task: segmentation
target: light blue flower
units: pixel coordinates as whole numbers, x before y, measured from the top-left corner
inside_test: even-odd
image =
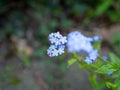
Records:
[[[61,32],[55,32],[57,33],[53,33],[56,38],[61,38],[63,36],[59,33]]]
[[[97,35],[93,37],[93,41],[97,41],[101,39],[101,36],[99,35]]]
[[[97,59],[98,55],[98,50],[93,50],[88,54],[90,55],[88,55],[91,60],[94,61]]]
[[[48,37],[48,38],[52,45],[53,44],[58,45],[64,44],[68,41],[67,40],[65,36],[64,37],[58,32],[54,33],[51,33]]]
[[[75,31],[70,33],[69,33],[67,37],[68,39],[67,46],[68,52],[78,52],[82,49],[81,48],[79,45],[81,44],[80,40],[79,40],[82,35],[80,32]]]
[[[82,51],[89,52],[93,49],[93,47],[91,43],[92,38],[88,37],[86,37],[79,32],[78,31],[74,31],[70,33],[69,33],[67,38],[68,38],[67,46],[68,52],[78,52]]]
[[[50,47],[48,48],[47,53],[50,57],[52,57],[60,55],[64,53],[65,45],[64,45],[67,41],[66,37],[61,35],[59,32],[55,32],[57,33],[51,33],[48,37],[48,38],[51,43]]]
[[[89,52],[87,57],[85,58],[85,62],[88,64],[90,64],[96,60],[98,56],[98,51],[96,50],[92,50],[94,51]]]
[[[49,49],[48,47],[47,53],[50,57],[57,56],[58,56],[58,54],[57,47],[54,45],[50,45]]]
[[[68,52],[78,52],[83,51],[87,53],[89,55],[85,58],[85,62],[88,64],[90,64],[96,60],[98,56],[98,50],[94,50],[94,48],[92,44],[95,40],[96,42],[98,38],[98,36],[92,37],[94,38],[84,36],[83,34],[77,31],[72,31],[74,32],[69,33],[67,39],[68,37],[67,48]]]
[[[88,56],[86,56],[85,61],[87,64],[90,64],[96,60],[98,56],[98,52],[96,49],[95,51],[92,44],[95,40],[96,42],[99,38],[98,36],[92,37],[94,38],[84,36],[81,32],[76,31],[72,31],[74,32],[69,33],[66,40],[66,37],[61,35],[59,32],[53,33],[50,34],[48,38],[50,39],[48,40],[52,43],[51,44],[47,51],[47,54],[51,57],[60,55],[64,53],[65,45],[66,43],[67,47],[68,52],[78,52],[82,51],[86,52]]]
[[[102,58],[105,62],[108,58],[107,56],[103,56]]]
[[[58,49],[59,56],[60,55],[64,53],[65,46],[64,45],[60,45]]]
[[[91,43],[86,41],[86,42],[80,45],[81,46],[81,50],[82,50],[87,53],[91,52],[93,49],[93,47]]]
[[[92,42],[94,41],[94,39],[90,37],[87,37],[87,41]]]
[[[92,60],[88,57],[87,58],[86,56],[85,61],[87,64],[92,64]]]
[[[67,42],[67,38],[65,36],[60,38],[60,42],[61,44],[65,44]]]
[[[57,48],[57,46],[55,45],[50,45],[49,49],[51,49],[52,50]]]
[[[106,73],[110,76],[114,73],[112,72],[111,72]]]

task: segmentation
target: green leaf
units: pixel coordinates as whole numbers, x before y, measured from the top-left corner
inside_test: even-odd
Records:
[[[74,27],[74,22],[73,21],[69,19],[63,18],[61,22],[61,27],[64,29],[68,29],[72,27],[73,25]]]
[[[96,75],[95,74],[90,77],[90,81],[93,87],[96,88],[97,88],[97,86]]]
[[[119,75],[115,81],[115,84],[119,86],[120,88],[120,78]]]
[[[119,68],[117,68],[114,66],[110,64],[107,64],[102,66],[96,71],[99,73],[101,73],[106,74],[106,73],[115,71]]]
[[[95,49],[100,50],[101,48],[101,41],[100,40],[95,42],[94,43],[93,45]]]
[[[69,66],[76,62],[77,60],[73,58],[69,60],[68,61],[68,66]]]
[[[111,6],[112,2],[112,0],[103,0],[103,2],[96,7],[95,14],[97,16],[99,16],[106,12],[109,7]]]
[[[41,12],[37,11],[36,11],[34,15],[37,20],[41,20],[42,18],[43,17]]]
[[[65,73],[67,70],[67,65],[65,63],[61,63],[59,66],[59,71],[60,71]]]
[[[104,86],[104,82],[99,82],[97,81],[97,77],[94,73],[90,78],[90,81],[94,89],[95,90],[103,90]]]
[[[109,53],[109,57],[110,57],[112,63],[120,67],[120,58],[118,57],[113,53]]]
[[[117,12],[113,11],[109,11],[107,14],[111,21],[116,22],[120,22],[120,14]]]
[[[83,21],[83,22],[85,25],[89,25],[91,23],[92,19],[94,16],[94,10],[95,9],[89,8],[86,15],[87,15]]]
[[[5,80],[8,79],[9,75],[9,73],[4,71],[5,72],[0,73],[0,77]]]
[[[12,76],[14,77],[11,77],[10,84],[15,86],[19,84],[20,83],[20,79],[16,76]]]
[[[118,86],[110,82],[106,82],[106,86],[109,88],[110,88],[114,89]]]
[[[50,31],[50,30],[47,24],[44,23],[43,22],[39,28],[39,32],[41,36],[41,34],[45,35],[49,33]]]
[[[113,45],[114,44],[120,42],[120,32],[118,32],[118,33],[114,35],[110,41]]]
[[[30,67],[31,63],[30,59],[29,58],[26,54],[23,54],[21,58],[22,61],[24,66],[26,67]]]
[[[54,19],[50,21],[49,26],[51,29],[55,29],[57,27],[58,23],[56,19]]]
[[[51,83],[55,80],[55,77],[53,73],[49,73],[51,74],[48,74],[47,80],[50,84]]]
[[[79,16],[84,14],[87,8],[88,7],[84,4],[82,3],[78,4],[79,3],[75,4],[74,4],[71,10],[71,11],[74,15]]]

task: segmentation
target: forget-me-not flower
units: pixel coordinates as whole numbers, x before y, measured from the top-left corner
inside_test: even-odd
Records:
[[[102,56],[102,58],[104,61],[108,60],[108,57],[106,56]]]
[[[67,41],[66,37],[61,35],[59,32],[55,32],[57,33],[51,33],[48,37],[48,38],[51,43],[51,44],[47,51],[47,54],[51,57],[60,55],[64,53],[65,45],[64,45]]]
[[[111,76],[113,73],[114,72],[108,72],[107,75]]]
[[[61,35],[59,32],[55,32],[57,33],[51,33],[48,38],[49,38],[49,40],[51,43],[52,44],[58,45],[65,44],[67,41],[66,37]]]
[[[85,58],[85,62],[88,64],[90,64],[96,60],[98,56],[99,55],[97,50],[92,50],[89,54],[88,52],[88,56]]]
[[[68,52],[78,52],[83,51],[87,53],[88,55],[85,59],[86,63],[89,64],[90,64],[96,60],[98,56],[98,51],[96,50],[94,50],[94,48],[92,44],[92,42],[99,40],[99,37],[98,36],[92,37],[94,38],[84,36],[81,32],[76,31],[72,31],[74,32],[69,33],[67,39],[68,39],[67,46]]]
[[[60,45],[58,48],[58,51],[59,55],[60,55],[64,53],[65,46],[64,45]]]
[[[81,33],[77,31],[76,31],[69,33],[67,38],[68,38],[67,46],[68,52],[78,52],[82,51],[89,52],[94,49],[93,48],[93,47],[91,43],[92,38],[88,37],[86,37]]]
[[[50,46],[47,51],[47,53],[50,57],[54,56],[58,56],[58,54],[57,47],[54,45],[50,45]]]
[[[102,37],[99,35],[97,35],[93,37],[93,41],[97,41],[101,39]]]
[[[89,57],[85,57],[85,61],[87,64],[91,64],[93,62]]]
[[[94,61],[95,61],[95,60],[98,56],[98,50],[93,50],[88,54],[90,55],[88,55],[91,60]]]
[[[69,33],[67,37],[66,39],[66,37],[61,35],[59,32],[53,33],[51,33],[48,37],[48,38],[51,43],[51,44],[47,51],[47,54],[51,57],[60,55],[64,53],[65,45],[66,44],[68,52],[78,52],[82,51],[86,52],[88,56],[85,57],[85,62],[88,64],[90,64],[96,60],[98,56],[98,51],[94,49],[93,45],[92,44],[93,42],[99,40],[100,38],[100,36],[94,36],[93,38],[84,36],[81,32],[76,31],[72,31],[74,32]]]

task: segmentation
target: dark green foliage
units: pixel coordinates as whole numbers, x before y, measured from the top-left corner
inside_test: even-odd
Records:
[[[7,65],[9,66],[6,66],[5,70],[3,70],[5,71],[0,73],[0,77],[2,80],[2,84],[5,85],[10,84],[15,86],[16,85],[20,83],[20,79],[16,76],[11,74],[13,73],[12,72],[16,69],[16,66],[11,65]]]
[[[21,57],[21,60],[25,68],[26,66],[26,68],[30,67],[31,63],[31,61],[28,56],[24,53]]]
[[[120,33],[115,34],[112,38],[111,41],[110,41],[113,47],[115,54],[116,52],[119,56],[120,54]]]
[[[102,0],[102,2],[97,5],[96,8],[95,12],[95,16],[99,16],[105,13],[110,7],[112,3],[112,0]]]
[[[68,0],[70,1],[62,0],[23,0],[25,1],[19,0],[18,1],[12,0],[1,0],[0,3],[0,16],[3,20],[1,21],[2,25],[4,28],[0,28],[0,33],[1,33],[0,37],[1,39],[5,37],[7,35],[5,34],[10,34],[10,35],[19,31],[24,30],[24,23],[27,19],[27,16],[22,13],[27,11],[27,9],[33,9],[34,11],[35,12],[31,14],[36,18],[36,20],[40,21],[40,25],[38,33],[40,33],[37,35],[41,37],[45,36],[52,31],[56,31],[57,28],[59,28],[59,26],[63,29],[68,29],[74,26],[75,26],[74,22],[71,17],[71,16],[76,17],[81,17],[77,19],[79,20],[83,20],[83,23],[88,24],[86,23],[90,23],[91,20],[104,16],[108,16],[106,17],[113,22],[120,22],[120,1],[118,0]],[[15,22],[16,20],[20,22],[17,26]],[[48,21],[46,23],[45,18],[49,17]],[[25,5],[26,6],[21,6],[21,5]],[[4,29],[4,31],[1,30]],[[37,38],[39,38],[38,36]]]

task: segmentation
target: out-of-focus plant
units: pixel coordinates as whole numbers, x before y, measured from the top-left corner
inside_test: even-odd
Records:
[[[84,68],[85,70],[89,72],[89,78],[94,90],[103,90],[105,88],[111,88],[113,90],[119,90],[120,88],[120,69],[120,57],[111,52],[110,52],[108,56],[103,56],[99,54],[99,52],[101,48],[101,36],[87,37],[80,33],[80,32],[76,31],[69,33],[67,36],[67,42],[64,35],[64,40],[63,37],[59,32],[55,33],[51,33],[48,38],[51,43],[51,46],[48,48],[47,53],[50,57],[58,56],[64,53],[64,49],[62,49],[58,46],[64,45],[64,43],[66,47],[67,45],[67,51],[72,54],[72,58],[68,60],[68,66],[69,68],[72,64],[77,63],[77,64],[80,68]],[[83,52],[87,54],[84,56],[82,56],[78,55],[79,52]],[[115,40],[113,37],[113,41],[118,40],[119,37],[117,35]]]
[[[11,35],[22,36],[23,36],[23,32],[24,28],[23,30],[24,26],[25,23],[26,19],[26,18],[23,13],[22,13],[18,11],[11,11],[9,14],[9,18],[7,17],[3,19],[5,19],[4,22],[6,19],[7,18],[8,18],[7,21],[2,23],[1,22],[0,33],[0,40],[1,40],[6,37],[10,37]]]
[[[111,43],[113,47],[114,52],[118,54],[119,56],[120,54],[120,33],[118,33],[114,35],[111,40]]]
[[[25,11],[26,10],[31,9],[35,10],[34,11],[33,16],[37,18],[36,19],[40,21],[40,33],[44,33],[45,34],[46,32],[49,33],[49,31],[55,31],[59,26],[66,29],[67,28],[74,26],[74,19],[77,18],[75,19],[85,22],[83,23],[88,23],[92,20],[96,19],[97,18],[103,17],[103,16],[107,18],[113,22],[120,22],[120,1],[118,0],[96,0],[98,1],[92,0],[75,0],[77,1],[71,0],[67,1],[61,0],[50,0],[46,1],[42,0],[27,0],[23,1],[19,0],[20,1],[10,0],[1,0],[0,7],[1,8],[0,11],[1,18],[6,17],[10,19],[10,18],[10,14],[7,13],[9,13],[14,11],[15,15],[13,14],[11,14],[15,16],[11,18],[11,19],[15,17],[14,22],[16,21],[18,17],[21,17],[20,21],[21,19],[25,20],[24,15],[22,15],[19,13],[23,11],[21,11],[25,6],[21,6],[24,5],[26,5]],[[47,22],[48,23],[44,23],[44,18],[47,18],[45,17],[49,17],[49,18]],[[8,21],[7,19],[7,23],[3,22],[4,20],[1,21],[6,24],[2,24],[5,25],[9,22]],[[11,21],[10,23],[10,24],[14,25]],[[25,26],[19,26],[22,28]],[[8,14],[9,15],[7,17],[6,14]],[[2,37],[1,34],[0,36]],[[16,16],[17,18],[15,18]],[[8,20],[10,21],[12,20]],[[73,17],[75,18],[72,18]]]
[[[6,67],[4,71],[0,73],[0,77],[2,81],[2,85],[5,85],[10,84],[14,86],[20,83],[20,79],[16,76],[11,74],[13,73],[12,72],[15,70],[16,66],[10,65],[6,66]]]

